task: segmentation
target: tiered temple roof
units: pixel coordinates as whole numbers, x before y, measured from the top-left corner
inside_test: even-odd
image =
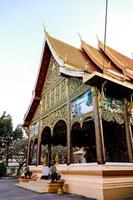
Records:
[[[118,79],[120,80],[124,78],[124,76],[122,72],[110,59],[110,58],[107,57],[104,52],[93,47],[83,41],[81,44],[82,48],[87,54],[90,59],[96,64],[98,68],[102,70],[101,73],[103,73]],[[110,73],[111,70],[114,73]],[[95,71],[94,69],[93,72]]]
[[[72,69],[76,70],[77,67],[77,70],[83,70],[84,66],[86,63],[88,59],[87,55],[84,54],[83,51],[70,45],[56,39],[52,37],[47,33],[46,34],[46,40],[48,43],[51,50],[54,55],[57,54],[57,56],[64,62],[61,64],[70,66],[70,70],[72,66]]]
[[[99,42],[99,50],[100,50],[104,51],[104,52],[116,66],[120,69],[121,69],[124,75],[125,76],[131,78],[133,81],[133,59],[129,58],[126,56],[107,46],[106,45],[105,52],[104,50],[104,46],[102,42]]]
[[[120,53],[109,47],[104,45],[100,40],[97,49],[82,41],[81,42],[81,48],[79,49],[72,46],[56,39],[52,37],[46,32],[45,35],[45,43],[41,61],[41,63],[36,82],[31,103],[26,114],[24,118],[24,126],[28,126],[30,123],[39,103],[41,99],[41,94],[50,60],[52,54],[59,65],[60,73],[66,75],[74,77],[83,77],[83,74],[86,73],[89,75],[96,72],[101,75],[104,74],[108,77],[111,77],[113,81],[117,80],[121,83],[125,83],[133,84],[133,60]]]

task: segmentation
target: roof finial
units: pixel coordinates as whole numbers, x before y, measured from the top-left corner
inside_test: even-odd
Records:
[[[47,31],[45,24],[43,22],[43,27],[45,35],[50,36],[50,35]]]
[[[78,31],[78,36],[79,36],[81,43],[83,41],[81,36],[79,32]]]
[[[43,24],[43,29],[45,33],[46,31],[46,27],[44,23]]]
[[[100,46],[101,42],[97,34],[96,33],[96,37],[98,42],[98,48],[100,51]]]
[[[98,35],[96,34],[97,41],[100,42]]]
[[[43,27],[45,35],[46,34],[48,34],[45,24],[43,22]]]

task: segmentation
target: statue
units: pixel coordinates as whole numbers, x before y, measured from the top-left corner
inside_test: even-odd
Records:
[[[58,152],[57,153],[55,157],[55,159],[56,165],[57,165],[61,163],[61,159]]]

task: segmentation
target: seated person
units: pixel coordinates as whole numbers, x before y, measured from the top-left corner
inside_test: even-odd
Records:
[[[44,165],[42,167],[42,174],[41,179],[43,179],[48,180],[49,178],[50,173],[50,169],[44,162]]]
[[[29,178],[29,180],[32,176],[33,172],[32,173],[29,169],[29,167],[26,167],[24,172],[24,176],[25,178]]]
[[[51,184],[53,181],[53,183],[58,181],[56,180],[60,180],[61,177],[62,176],[58,174],[56,169],[56,165],[55,167],[54,163],[52,163],[50,168],[50,172],[51,182],[50,180]]]

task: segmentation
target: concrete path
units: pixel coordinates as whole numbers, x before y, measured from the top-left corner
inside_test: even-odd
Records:
[[[84,197],[73,195],[67,194],[63,195],[51,194],[39,194],[29,191],[22,189],[14,185],[17,183],[17,180],[11,179],[0,179],[0,200],[91,200],[91,199]]]

